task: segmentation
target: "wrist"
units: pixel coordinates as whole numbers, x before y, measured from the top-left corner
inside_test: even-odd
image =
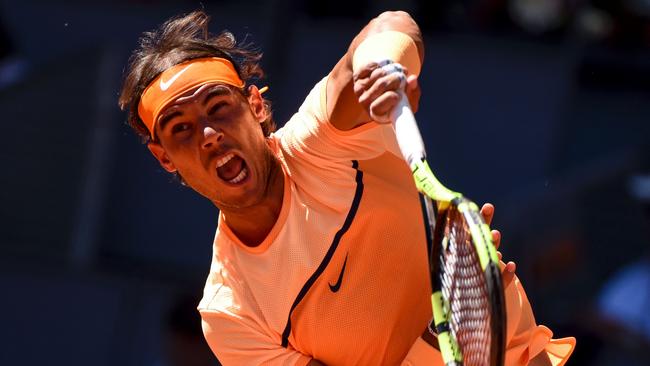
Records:
[[[405,66],[410,74],[418,75],[421,68],[421,61],[415,41],[408,35],[399,31],[389,30],[367,36],[356,48],[352,57],[352,64],[354,73],[368,63],[382,61],[387,59]]]

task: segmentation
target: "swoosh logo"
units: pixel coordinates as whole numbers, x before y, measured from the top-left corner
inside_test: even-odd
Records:
[[[334,293],[338,292],[340,288],[342,281],[347,262],[348,257],[347,253],[340,273],[337,282],[333,285],[329,283],[328,283],[330,290]]]
[[[174,75],[167,81],[166,82],[161,79],[160,82],[160,87],[162,91],[165,91],[172,85],[175,80],[179,77],[192,65],[190,65],[192,64],[188,65],[184,68]]]

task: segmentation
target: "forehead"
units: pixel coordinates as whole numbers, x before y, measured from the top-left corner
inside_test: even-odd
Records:
[[[164,115],[167,110],[172,109],[177,109],[174,107],[179,107],[194,102],[198,102],[205,101],[209,98],[216,96],[234,97],[235,93],[232,86],[220,83],[207,83],[191,89],[172,100],[164,106],[161,110],[160,116]]]

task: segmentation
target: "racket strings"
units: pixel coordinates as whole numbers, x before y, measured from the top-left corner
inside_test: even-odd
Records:
[[[451,334],[456,340],[463,356],[463,365],[468,366],[486,366],[490,364],[490,347],[491,343],[490,334],[490,307],[487,288],[484,275],[478,262],[478,257],[473,245],[469,228],[459,212],[450,207],[445,233],[447,245],[441,253],[442,271],[442,292],[450,307],[450,326]]]

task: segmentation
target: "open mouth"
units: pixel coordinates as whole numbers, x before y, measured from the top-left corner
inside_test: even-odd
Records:
[[[249,174],[247,165],[243,159],[233,153],[229,153],[221,158],[217,161],[217,175],[223,180],[231,184],[237,184],[245,180]]]

